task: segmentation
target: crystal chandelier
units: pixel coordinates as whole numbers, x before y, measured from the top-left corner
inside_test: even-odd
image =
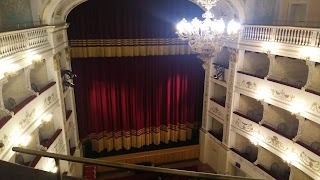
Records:
[[[224,45],[226,41],[231,41],[237,38],[239,33],[240,28],[240,24],[232,20],[228,24],[227,28],[225,27],[225,23],[222,19],[213,19],[214,15],[210,11],[214,5],[215,7],[218,1],[219,0],[197,0],[197,3],[205,7],[206,11],[202,16],[205,20],[201,21],[195,17],[190,23],[185,18],[179,23],[177,25],[177,33],[180,39],[189,41],[188,43],[192,50],[206,57],[211,56],[215,53],[220,51]]]

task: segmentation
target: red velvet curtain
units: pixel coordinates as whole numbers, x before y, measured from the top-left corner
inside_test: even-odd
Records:
[[[160,140],[165,142],[183,140],[190,137],[190,131],[188,135],[182,135],[185,130],[191,129],[194,124],[201,120],[204,76],[204,72],[200,62],[195,56],[185,55],[177,56],[158,56],[109,58],[73,59],[72,64],[73,71],[79,76],[75,80],[75,91],[80,139],[85,140],[95,140],[97,144],[95,150],[100,151],[105,148],[109,150],[134,147],[151,144],[159,144]],[[104,142],[97,142],[103,138]]]
[[[183,18],[190,20],[196,17],[200,18],[204,11],[196,4],[187,0],[116,0],[112,1],[108,0],[90,0],[78,6],[69,13],[67,21],[71,24],[68,30],[69,39],[73,40],[104,39],[137,39],[160,38],[177,38],[176,31],[176,24]]]

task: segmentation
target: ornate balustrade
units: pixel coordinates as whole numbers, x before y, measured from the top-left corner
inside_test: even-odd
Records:
[[[40,47],[41,46],[45,45],[49,45],[47,30],[47,29],[51,27],[45,26],[47,27],[42,27],[30,29],[22,30],[11,32],[0,33],[0,58],[6,56],[32,48]]]
[[[251,140],[255,140],[259,145],[275,154],[284,160],[287,156],[294,155],[296,160],[291,162],[292,165],[300,169],[310,176],[315,178],[319,176],[320,172],[320,168],[319,166],[320,162],[320,158],[317,154],[294,142],[269,129],[259,125],[249,120],[235,114],[233,114],[232,125],[232,130],[241,135]]]
[[[319,120],[320,114],[320,97],[316,95],[303,90],[291,87],[270,81],[263,79],[258,78],[251,76],[238,73],[237,76],[236,88],[236,92],[237,92],[256,99],[259,99],[267,103],[289,111],[295,111],[293,110],[300,111],[295,113],[298,113],[303,117],[307,118],[316,123],[320,124]],[[308,99],[310,101],[304,101]]]
[[[242,31],[242,35],[241,40],[245,40],[267,41],[272,42],[285,43],[297,45],[309,46],[320,47],[320,29],[312,28],[286,27],[288,26],[261,26],[245,25]]]

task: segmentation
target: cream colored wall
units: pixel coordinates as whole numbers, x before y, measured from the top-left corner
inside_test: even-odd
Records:
[[[311,22],[320,22],[320,10],[319,12],[320,1],[318,0],[281,0],[280,2],[279,0],[280,6],[280,10],[278,19],[280,20],[278,21],[287,21],[288,17],[289,10],[290,4],[295,3],[307,3],[307,12],[306,21]]]
[[[293,166],[291,168],[291,174],[292,180],[311,180],[314,178],[312,178],[300,170]]]
[[[265,54],[250,52],[246,52],[248,53],[245,53],[243,65],[242,69],[246,72],[249,72],[253,74],[256,74],[257,71],[261,71],[263,76],[265,76],[268,74],[270,61],[269,60],[268,56]]]
[[[311,143],[316,141],[320,142],[320,135],[319,128],[320,130],[320,125],[313,122],[309,120],[308,120],[304,122],[302,130],[301,139],[302,141],[307,143],[311,145]]]
[[[38,88],[42,88],[44,86],[48,83],[48,78],[47,71],[45,63],[43,63],[35,65],[34,69],[31,70],[30,75],[31,83],[35,83],[38,87]]]
[[[25,77],[25,73],[23,69],[22,69],[18,71],[18,74],[12,77],[9,77],[9,82],[3,85],[2,94],[2,95],[4,99],[4,104],[6,108],[10,109],[11,106],[8,101],[8,98],[12,98],[15,99],[16,103],[17,104],[18,104],[24,100],[26,98],[27,98],[28,93],[26,81]]]
[[[260,102],[254,99],[244,95],[241,95],[240,98],[239,104],[239,108],[238,110],[243,113],[247,113],[247,111],[255,109],[259,109],[261,113],[262,111],[263,113],[263,107]]]
[[[276,57],[272,71],[272,76],[274,76],[279,80],[280,80],[287,77],[288,81],[293,83],[301,80],[304,85],[307,81],[308,73],[308,67],[304,61],[298,59],[294,59],[285,57]]]
[[[219,144],[218,144],[211,139],[212,138],[207,138],[208,144],[206,148],[207,148],[205,152],[206,152],[207,162],[218,174],[224,174],[226,173],[227,159],[227,151]]]
[[[277,107],[273,106],[268,106],[268,111],[266,115],[266,118],[267,124],[270,124],[274,126],[274,128],[278,128],[276,127],[281,123],[285,123],[287,126],[287,132],[291,132],[291,130],[298,127],[299,123],[295,116],[293,115],[289,112]]]

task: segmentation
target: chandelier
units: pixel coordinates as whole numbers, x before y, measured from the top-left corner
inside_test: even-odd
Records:
[[[209,57],[213,56],[214,53],[219,52],[227,41],[231,41],[237,38],[239,33],[240,28],[240,24],[232,20],[228,24],[227,28],[225,27],[225,23],[222,18],[217,20],[218,19],[213,19],[214,17],[210,10],[217,4],[218,0],[197,0],[197,3],[205,7],[206,11],[202,16],[205,20],[201,21],[197,18],[194,18],[190,23],[185,19],[178,23],[176,29],[177,27],[177,33],[180,39],[189,41],[188,43],[192,51],[199,53],[204,56]]]

